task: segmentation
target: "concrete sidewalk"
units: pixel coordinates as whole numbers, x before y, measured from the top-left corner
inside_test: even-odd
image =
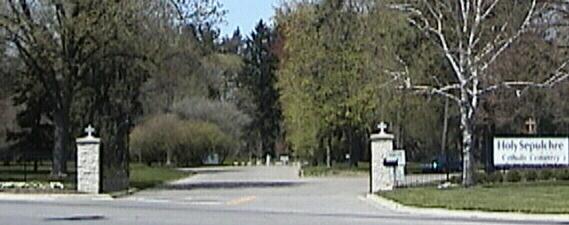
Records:
[[[569,223],[569,215],[565,214],[528,214],[518,213],[496,212],[471,211],[465,210],[452,210],[437,208],[421,208],[403,205],[393,201],[374,194],[369,194],[365,197],[362,197],[362,199],[377,208],[383,209],[387,209],[403,213],[406,213],[418,215],[422,215],[448,217],[474,219],[489,219],[500,220],[536,222],[537,225],[540,222]]]

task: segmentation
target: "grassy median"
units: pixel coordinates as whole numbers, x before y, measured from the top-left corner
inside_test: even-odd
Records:
[[[144,189],[153,187],[164,183],[168,181],[171,181],[183,178],[191,175],[191,173],[178,170],[174,168],[164,167],[150,167],[145,165],[139,164],[131,164],[130,171],[130,186],[134,188],[140,189]]]
[[[509,183],[490,185],[478,186],[470,188],[453,188],[444,190],[440,190],[435,187],[427,187],[400,189],[392,192],[381,193],[380,195],[405,205],[430,208],[442,208],[460,210],[475,210],[499,212],[512,212],[558,214],[565,214],[569,213],[569,182],[565,181],[548,181],[546,182],[524,183]]]

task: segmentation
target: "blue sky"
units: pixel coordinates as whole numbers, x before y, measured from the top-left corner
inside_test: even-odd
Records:
[[[225,18],[226,22],[220,26],[222,36],[232,34],[235,29],[239,27],[243,36],[249,35],[259,20],[269,21],[274,14],[274,7],[278,6],[279,0],[220,0],[224,7],[228,12]]]

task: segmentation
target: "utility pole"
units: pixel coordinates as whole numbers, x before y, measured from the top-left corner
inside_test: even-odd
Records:
[[[450,180],[449,161],[449,157],[448,153],[446,149],[447,136],[448,130],[448,106],[449,108],[448,98],[445,98],[444,110],[443,121],[443,127],[441,145],[441,151],[445,156],[446,163],[445,164],[446,180],[448,181]]]

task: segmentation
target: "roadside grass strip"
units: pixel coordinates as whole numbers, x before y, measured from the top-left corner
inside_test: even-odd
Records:
[[[311,177],[334,176],[365,176],[369,174],[369,163],[358,163],[358,165],[353,167],[345,164],[338,164],[333,166],[329,168],[325,166],[306,166],[302,168],[303,174],[305,176]]]
[[[515,212],[535,214],[569,214],[569,182],[552,181],[548,182],[522,183],[509,183],[479,186],[468,188],[464,188],[460,187],[441,190],[434,187],[423,187],[399,189],[391,192],[380,193],[379,195],[404,205],[428,208],[441,208],[459,210],[474,210],[494,212]]]
[[[131,172],[130,177],[130,183],[131,187],[139,189],[145,189],[153,187],[162,184],[166,182],[184,178],[192,174],[191,173],[178,170],[174,168],[162,167],[149,167],[145,165],[139,164],[132,164],[130,168]]]

